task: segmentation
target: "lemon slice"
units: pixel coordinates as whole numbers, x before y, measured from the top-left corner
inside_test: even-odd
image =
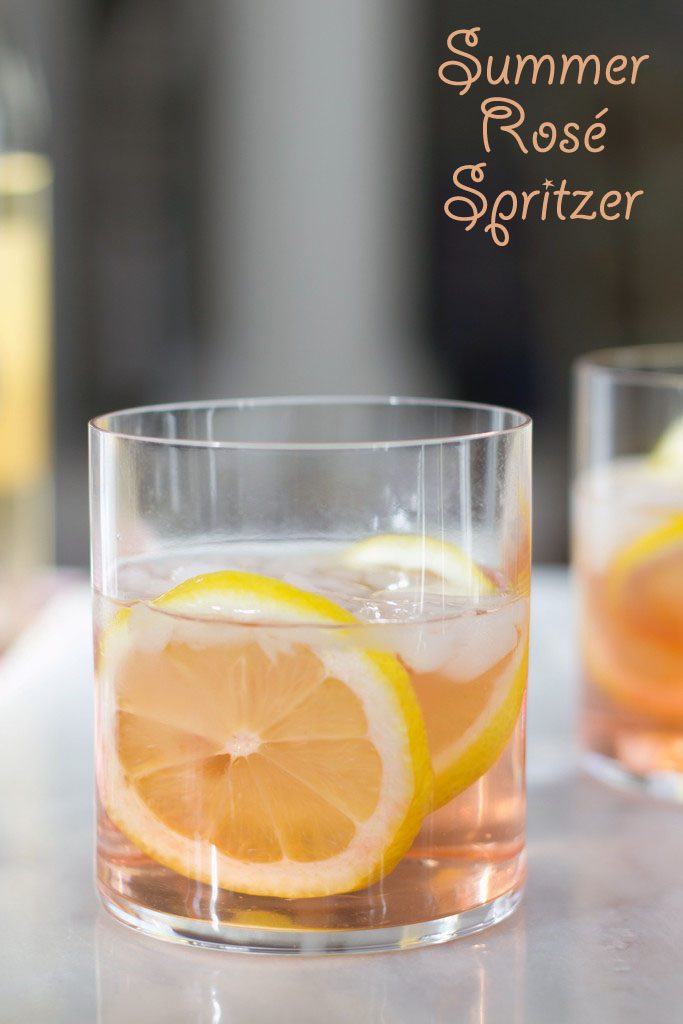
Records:
[[[445,582],[451,591],[469,596],[488,595],[497,593],[496,585],[477,564],[457,545],[434,537],[410,534],[385,534],[367,538],[348,547],[341,557],[346,566],[362,570],[385,568],[410,572],[422,572]]]
[[[635,712],[651,716],[663,721],[678,723],[683,719],[683,514],[675,514],[660,526],[643,534],[620,551],[609,566],[604,584],[587,591],[589,612],[583,624],[583,648],[589,677],[615,700]]]
[[[679,472],[683,472],[683,416],[676,419],[667,429],[657,443],[649,456],[651,463],[663,469]]]
[[[678,585],[677,590],[683,597],[683,513],[677,513],[667,519],[665,523],[643,534],[620,551],[614,559],[608,571],[608,583],[614,597],[623,596],[625,587],[636,584],[637,592],[632,595],[642,605],[647,595],[642,588],[662,590],[662,584]],[[666,606],[678,604],[675,593],[669,594],[665,585],[663,596]]]
[[[521,634],[512,651],[474,679],[463,682],[444,672],[430,673],[411,673],[427,729],[434,775],[434,808],[445,805],[484,775],[497,761],[511,737],[518,719],[525,695],[528,664],[528,642],[526,636]],[[453,665],[452,672],[457,674],[457,662]]]
[[[108,740],[99,780],[107,815],[137,847],[158,862],[190,878],[237,892],[292,898],[324,896],[359,889],[388,874],[410,846],[430,805],[432,778],[424,722],[406,671],[392,655],[352,647],[353,629],[342,629],[343,639],[327,645],[324,635],[355,624],[354,616],[327,600],[276,580],[240,572],[219,572],[191,579],[150,604],[121,612],[106,630],[100,648],[99,671],[103,678],[103,718]]]
[[[434,779],[434,808],[444,805],[480,778],[497,760],[513,733],[525,695],[528,659],[527,606],[507,607],[502,604],[483,615],[454,618],[455,627],[447,621],[423,624],[402,623],[394,626],[395,647],[409,672],[421,708],[428,735]],[[342,557],[344,564],[364,570],[382,567],[411,571],[423,569],[460,595],[473,598],[500,595],[497,586],[458,546],[434,538],[409,535],[383,535],[367,539],[347,548]]]

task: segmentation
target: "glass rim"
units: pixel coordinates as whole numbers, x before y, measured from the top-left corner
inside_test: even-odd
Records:
[[[576,372],[591,372],[609,374],[617,381],[636,385],[683,388],[683,342],[662,342],[664,343],[641,344],[630,346],[617,346],[594,350],[579,357],[575,364]]]
[[[165,403],[132,407],[101,414],[88,421],[91,432],[122,440],[176,447],[235,450],[294,451],[375,450],[411,448],[467,442],[510,435],[532,426],[532,417],[513,408],[492,404],[446,399],[415,397],[363,395],[302,395],[223,399]],[[226,409],[240,410],[264,408],[315,406],[331,406],[424,407],[459,409],[491,413],[501,413],[516,421],[506,426],[480,431],[394,440],[313,442],[215,440],[134,434],[107,426],[107,420],[137,414]]]

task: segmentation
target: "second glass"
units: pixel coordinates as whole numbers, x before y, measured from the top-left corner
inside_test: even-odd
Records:
[[[92,527],[97,689],[98,883],[104,903],[117,918],[148,933],[185,942],[281,952],[385,949],[444,940],[485,927],[510,914],[519,900],[525,873],[524,713],[527,669],[530,556],[530,421],[515,411],[457,403],[383,399],[271,399],[130,410],[102,417],[91,424]]]
[[[581,648],[585,684],[582,729],[586,767],[603,778],[683,801],[683,344],[605,350],[585,357],[577,366],[576,421],[578,471],[574,493],[574,560],[579,584]]]

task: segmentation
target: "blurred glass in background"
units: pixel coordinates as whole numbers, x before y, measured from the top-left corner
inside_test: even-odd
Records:
[[[492,402],[521,408],[535,416],[535,557],[542,562],[566,558],[569,365],[579,353],[601,346],[679,339],[683,315],[680,271],[682,128],[672,100],[683,88],[681,1],[576,0],[569,20],[561,6],[530,0],[507,6],[488,0],[93,0],[1,0],[34,49],[47,78],[54,125],[56,346],[54,363],[57,561],[84,565],[87,558],[86,418],[139,403],[284,393],[402,393]],[[481,25],[479,56],[515,53],[652,54],[635,86],[510,87],[534,128],[543,120],[588,122],[607,106],[607,148],[601,155],[523,154],[507,139],[499,137],[486,174],[490,190],[539,188],[545,176],[577,188],[646,190],[638,214],[627,223],[515,222],[511,245],[499,250],[480,227],[467,233],[442,214],[455,167],[484,159],[479,104],[490,92],[480,83],[464,98],[437,80],[449,31]]]
[[[50,450],[52,331],[51,297],[52,285],[52,240],[51,217],[52,164],[47,155],[47,117],[45,97],[38,74],[0,13],[0,650],[11,639],[37,600],[40,585],[35,574],[51,560],[53,547]]]

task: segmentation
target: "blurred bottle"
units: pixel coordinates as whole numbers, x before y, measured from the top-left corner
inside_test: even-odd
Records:
[[[41,589],[39,570],[51,561],[53,546],[51,464],[51,354],[52,332],[51,282],[52,223],[51,218],[52,167],[46,151],[48,120],[45,93],[28,57],[9,34],[9,25],[0,13],[0,649],[5,646],[32,610]]]

